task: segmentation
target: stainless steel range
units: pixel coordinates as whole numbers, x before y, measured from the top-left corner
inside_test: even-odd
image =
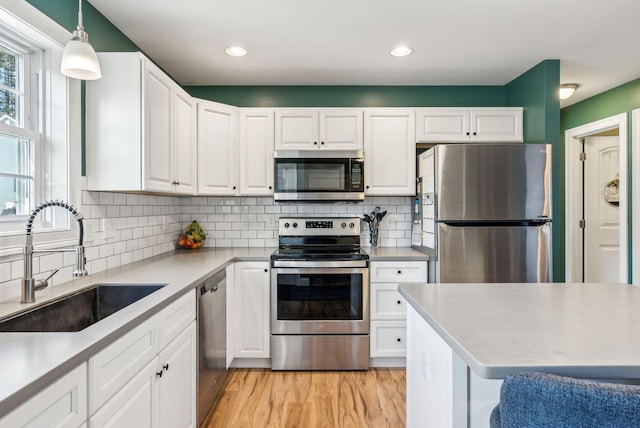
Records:
[[[360,218],[279,218],[279,248],[271,257],[271,349],[273,370],[365,370],[369,368],[369,287],[368,256],[360,247]]]

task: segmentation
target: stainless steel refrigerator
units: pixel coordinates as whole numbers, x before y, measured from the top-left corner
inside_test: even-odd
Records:
[[[542,144],[498,143],[494,144],[456,144],[436,145],[419,156],[418,195],[415,202],[415,217],[412,245],[430,254],[430,279],[435,282],[448,283],[489,282],[495,283],[514,282],[548,282],[552,281],[551,260],[551,146]]]

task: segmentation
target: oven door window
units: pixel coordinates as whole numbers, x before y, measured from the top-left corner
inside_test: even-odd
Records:
[[[363,275],[356,273],[343,273],[338,274],[277,274],[277,319],[282,321],[293,320],[363,320]]]
[[[344,191],[348,188],[349,172],[349,164],[348,160],[340,159],[278,159],[275,164],[275,188],[276,192],[340,192]]]

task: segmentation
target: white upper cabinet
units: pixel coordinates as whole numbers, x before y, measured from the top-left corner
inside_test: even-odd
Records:
[[[274,167],[274,110],[250,109],[241,109],[239,125],[239,182],[241,195],[262,196],[268,196],[273,194]]]
[[[300,108],[301,109],[277,109],[275,115],[275,150],[362,150],[363,142],[362,119],[363,115],[362,110],[337,108],[320,110]]]
[[[238,194],[237,161],[237,108],[214,102],[198,100],[198,194],[207,195],[234,195]]]
[[[140,191],[193,194],[195,187],[195,106],[189,95],[148,59],[138,52],[114,53],[98,53],[104,76],[98,80],[86,82],[86,171],[89,190],[118,191]]]
[[[197,177],[197,105],[196,100],[180,88],[177,88],[174,94],[174,117],[175,121],[174,134],[175,141],[174,150],[173,175],[174,181],[173,185],[176,192],[181,193],[194,194],[197,189],[196,183]]]
[[[423,108],[416,110],[417,132],[418,141],[429,142],[523,142],[523,109],[519,107],[509,108]]]
[[[411,109],[374,109],[365,111],[364,122],[365,190],[365,195],[415,195],[416,163],[415,120],[415,111]]]

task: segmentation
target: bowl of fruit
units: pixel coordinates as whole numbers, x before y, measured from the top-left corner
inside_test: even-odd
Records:
[[[206,237],[206,233],[202,229],[198,222],[194,220],[186,227],[185,232],[179,235],[177,243],[180,247],[190,249],[196,249],[200,248],[203,244]]]

